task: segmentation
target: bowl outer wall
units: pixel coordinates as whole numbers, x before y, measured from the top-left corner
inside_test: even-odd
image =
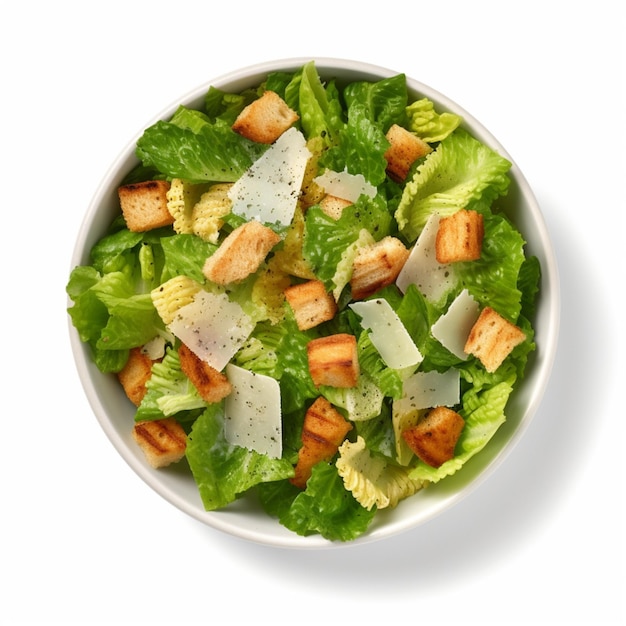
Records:
[[[506,421],[486,448],[466,464],[462,471],[402,502],[394,510],[379,511],[368,533],[349,543],[330,542],[319,536],[302,537],[288,530],[263,513],[256,502],[246,496],[221,511],[206,512],[185,461],[164,471],[151,469],[133,440],[129,426],[134,421],[134,408],[128,401],[115,376],[102,374],[94,365],[87,345],[82,343],[70,320],[70,340],[80,379],[89,402],[103,430],[119,453],[139,477],[156,492],[179,509],[206,525],[234,536],[261,544],[284,548],[315,549],[358,545],[386,538],[416,527],[436,517],[468,495],[493,473],[523,436],[536,413],[548,383],[557,348],[560,311],[560,294],[557,263],[552,243],[542,214],[530,186],[510,155],[482,124],[457,104],[427,85],[406,77],[411,97],[424,96],[433,101],[439,110],[447,110],[462,116],[465,126],[474,136],[511,161],[511,189],[501,204],[527,241],[527,254],[538,256],[542,267],[541,292],[534,322],[538,349],[531,357],[526,378],[519,384],[509,402]],[[102,180],[88,208],[79,231],[70,267],[89,263],[89,250],[106,231],[119,209],[117,190],[127,172],[138,163],[135,154],[135,144],[143,132],[143,127],[115,160]],[[180,104],[199,108],[210,85],[233,93],[256,86],[272,71],[295,71],[312,58],[293,58],[266,62],[240,69],[204,83],[163,110],[146,127],[161,119],[169,119]],[[322,79],[335,78],[339,81],[375,80],[396,75],[398,71],[352,60],[329,58],[313,58]]]

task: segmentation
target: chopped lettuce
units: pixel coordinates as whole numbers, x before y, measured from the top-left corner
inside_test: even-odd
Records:
[[[213,404],[208,407],[194,422],[188,438],[186,457],[199,490],[201,498],[206,510],[213,510],[221,508],[234,501],[241,494],[262,482],[282,480],[293,476],[293,467],[287,459],[272,459],[267,456],[245,448],[229,444],[223,435],[223,409],[221,404]]]
[[[146,393],[139,406],[135,415],[135,421],[160,419],[181,413],[206,407],[206,403],[200,396],[197,390],[186,375],[182,372],[177,351],[169,347],[162,361],[153,363],[151,377],[146,383]]]
[[[186,115],[183,123],[179,122],[183,114],[179,113],[173,121],[159,121],[144,131],[137,143],[136,154],[145,167],[152,167],[169,178],[181,178],[191,183],[214,182],[232,182],[238,179],[265,150],[267,146],[250,141],[232,130],[230,125],[220,120],[212,123],[197,116]]]
[[[427,97],[410,101],[405,75],[347,84],[321,78],[313,61],[292,72],[273,72],[256,87],[233,94],[211,87],[198,111],[181,105],[168,121],[160,121],[145,130],[135,148],[141,164],[128,174],[126,182],[151,178],[178,179],[182,187],[198,191],[184,200],[184,213],[197,208],[202,193],[214,182],[234,182],[268,149],[235,133],[230,126],[243,108],[267,90],[275,91],[300,115],[296,125],[304,135],[311,153],[293,222],[278,230],[282,240],[253,274],[238,283],[220,286],[206,279],[201,269],[229,233],[246,220],[225,208],[213,225],[208,242],[194,228],[166,227],[143,233],[129,232],[121,214],[92,249],[90,263],[72,270],[66,289],[73,303],[67,310],[81,340],[90,346],[95,362],[102,372],[120,372],[132,348],[150,344],[155,337],[167,343],[163,358],[154,362],[144,398],[135,412],[135,420],[155,420],[174,415],[188,433],[186,459],[206,510],[222,509],[253,489],[265,511],[293,532],[303,536],[317,533],[331,541],[350,541],[366,532],[379,508],[394,505],[428,483],[435,483],[458,471],[489,442],[506,419],[506,405],[535,348],[532,322],[542,273],[538,258],[525,256],[523,236],[497,207],[496,199],[508,193],[510,162],[463,130],[459,115],[437,110]],[[177,340],[166,327],[152,301],[151,292],[174,281],[191,279],[197,289],[220,294],[241,306],[255,327],[230,363],[279,382],[282,414],[282,458],[276,459],[227,442],[224,435],[224,402],[206,403],[181,368]],[[455,263],[454,277],[438,302],[431,302],[413,283],[401,291],[392,283],[374,294],[392,307],[424,360],[401,371],[388,367],[349,304],[353,260],[360,250],[391,235],[410,248],[433,212],[445,216],[462,208],[477,210],[483,215],[484,237],[480,260]],[[466,421],[453,458],[436,469],[419,460],[402,439],[400,429],[419,420],[423,412],[394,415],[404,391],[404,381],[417,370],[445,372],[452,368],[460,375],[460,402],[455,408]],[[430,329],[464,288],[482,307],[490,305],[527,335],[495,372],[489,374],[475,357],[458,358],[434,338]],[[304,491],[290,483],[301,445],[305,412],[322,395],[352,423],[352,429],[336,454],[316,464]],[[316,387],[309,372],[307,345],[310,340],[337,332],[355,335],[360,375],[355,388]],[[333,319],[301,331],[283,293],[287,286],[312,279],[320,280],[334,297],[338,311]],[[362,175],[377,193],[362,194],[335,219],[323,212],[313,180],[326,171]],[[386,171],[387,129],[397,123],[429,143],[434,150],[413,165],[406,183],[391,180]]]
[[[440,142],[453,132],[462,123],[462,118],[456,114],[445,112],[440,114],[435,111],[434,103],[427,98],[422,98],[412,103],[406,108],[406,112],[408,119],[407,128],[428,143]]]
[[[411,242],[415,241],[432,212],[437,212],[442,215],[450,214],[462,208],[471,208],[472,203],[480,201],[488,205],[498,197],[506,194],[509,186],[508,172],[511,166],[510,162],[460,128],[440,143],[435,150],[426,156],[422,164],[418,167],[415,177],[407,183],[395,215],[401,233]]]

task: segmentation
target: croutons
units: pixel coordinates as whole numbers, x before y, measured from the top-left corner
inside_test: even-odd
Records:
[[[344,208],[351,205],[351,201],[329,194],[327,194],[320,200],[319,205],[323,212],[331,218],[336,220],[340,218]]]
[[[424,156],[432,151],[431,146],[420,138],[404,128],[394,123],[387,132],[386,137],[390,144],[384,156],[387,161],[387,171],[390,177],[397,181],[404,181],[409,173],[411,167],[416,160]]]
[[[293,285],[284,290],[285,297],[294,312],[297,325],[300,330],[307,330],[332,319],[337,311],[337,306],[333,297],[327,292],[323,282],[319,280],[311,280],[304,283]]]
[[[463,261],[472,261],[480,258],[484,233],[483,215],[475,211],[462,209],[449,216],[441,217],[439,222],[435,245],[437,261],[442,264]]]
[[[153,468],[160,468],[179,461],[185,455],[187,438],[186,432],[175,419],[170,417],[158,420],[152,420],[137,422],[133,429],[133,438],[145,454],[146,459]]]
[[[153,362],[148,355],[144,353],[140,347],[130,349],[128,359],[124,367],[117,375],[120,382],[126,394],[133,404],[139,406],[146,392],[146,382],[150,379]]]
[[[504,318],[488,305],[481,312],[477,320],[471,329],[464,348],[465,353],[471,354],[479,359],[487,371],[491,373],[495,372],[514,348],[525,340],[526,336],[522,330]]]
[[[454,457],[455,448],[465,423],[461,415],[448,407],[440,406],[430,410],[424,419],[414,426],[403,431],[402,436],[411,450],[425,463],[436,468]]]
[[[311,475],[313,466],[319,462],[332,458],[352,426],[324,397],[318,397],[305,414],[302,433],[302,446],[299,451],[294,477],[289,480],[298,487],[305,488],[307,482]]]
[[[357,385],[360,370],[358,359],[356,338],[352,335],[344,333],[340,333],[311,340],[307,345],[307,353],[309,370],[312,380],[316,386],[322,385],[343,388],[350,388]]]
[[[238,227],[229,234],[214,254],[207,259],[203,268],[204,275],[210,280],[218,284],[223,285],[241,281],[257,270],[269,252],[281,239],[274,231],[254,219]]]
[[[409,256],[409,251],[401,241],[395,237],[387,236],[378,242],[360,250],[353,262],[352,274],[350,282],[352,298],[358,300],[368,297],[380,289],[394,282]]]
[[[271,144],[285,131],[293,125],[299,118],[298,114],[288,106],[286,102],[277,94],[272,91],[265,91],[262,96],[243,109],[236,119],[232,126],[232,130],[253,141],[266,144]]]
[[[187,376],[198,391],[199,395],[208,403],[213,403],[218,402],[230,394],[232,390],[232,386],[227,377],[222,373],[203,361],[184,344],[181,344],[178,351],[181,369]]]
[[[129,230],[136,232],[142,232],[173,224],[174,218],[169,211],[167,205],[167,193],[170,188],[170,183],[163,180],[153,180],[125,185],[117,189],[122,212]]]

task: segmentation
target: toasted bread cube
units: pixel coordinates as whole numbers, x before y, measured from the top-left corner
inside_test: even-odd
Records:
[[[273,230],[257,221],[253,220],[241,225],[231,232],[222,243],[215,253],[207,259],[203,268],[204,275],[210,280],[218,284],[223,285],[241,281],[257,270],[269,252],[281,239]]]
[[[148,355],[144,353],[140,347],[130,349],[128,359],[124,367],[117,375],[120,382],[126,394],[133,404],[139,406],[147,390],[145,384],[150,379],[153,362]]]
[[[287,301],[293,310],[299,330],[307,330],[333,318],[337,311],[337,305],[332,295],[327,292],[323,282],[319,280],[311,280],[304,283],[293,285],[284,290],[284,294]]]
[[[330,217],[335,220],[339,219],[341,216],[344,208],[354,203],[350,201],[330,194],[326,194],[319,203],[319,205],[323,212]]]
[[[441,406],[432,409],[427,414],[418,424],[403,431],[402,436],[411,450],[425,463],[436,468],[454,457],[455,448],[465,423],[461,415],[447,407]]]
[[[436,238],[436,259],[441,264],[463,261],[472,261],[480,258],[484,233],[483,215],[473,210],[460,209],[451,215],[440,218]]]
[[[170,183],[163,180],[152,180],[139,183],[135,183],[122,186],[118,189],[118,195],[122,212],[127,225],[128,229],[134,232],[142,232],[169,225],[173,223],[174,219],[167,207],[167,193],[170,188]]]
[[[302,446],[299,451],[294,477],[289,480],[298,487],[305,488],[307,482],[311,475],[313,466],[319,462],[331,459],[334,455],[348,432],[352,429],[352,425],[323,397],[318,397],[305,414],[302,433]]]
[[[271,144],[285,131],[293,125],[299,118],[298,114],[288,106],[286,102],[277,94],[272,91],[265,91],[262,96],[243,109],[236,119],[232,126],[232,130],[253,141],[266,144]]]
[[[232,390],[232,386],[226,375],[216,369],[201,359],[184,344],[181,345],[178,351],[181,369],[190,380],[202,398],[209,403],[213,403],[218,402],[230,394]]]
[[[175,419],[170,417],[158,420],[152,420],[137,422],[133,429],[133,438],[145,454],[146,459],[153,468],[160,468],[179,461],[185,455],[187,438],[186,432]]]
[[[350,388],[356,386],[360,371],[358,359],[356,338],[351,334],[340,333],[308,341],[307,352],[309,370],[312,380],[316,386],[322,385],[343,388]]]
[[[414,162],[432,151],[432,147],[420,138],[406,129],[394,123],[389,129],[386,136],[391,145],[387,150],[384,155],[387,162],[387,171],[390,177],[397,181],[404,181],[406,178]]]
[[[353,300],[358,300],[368,297],[380,289],[393,283],[397,277],[409,256],[409,251],[401,241],[395,237],[387,236],[378,242],[360,250],[353,262],[352,274],[350,282]]]
[[[493,309],[487,306],[481,312],[470,332],[464,348],[465,353],[471,354],[479,359],[489,373],[494,373],[514,348],[525,340],[526,336],[522,330],[504,318]]]

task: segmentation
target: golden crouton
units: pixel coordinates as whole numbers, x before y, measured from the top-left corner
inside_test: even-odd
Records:
[[[414,426],[403,431],[402,436],[411,450],[425,463],[436,468],[454,457],[455,448],[460,435],[463,429],[465,422],[461,415],[449,408],[441,406],[429,411],[424,419]]]
[[[329,194],[327,194],[320,200],[319,205],[323,212],[331,218],[336,220],[340,218],[344,208],[351,205],[351,201]]]
[[[358,300],[368,297],[380,289],[394,282],[409,256],[409,251],[399,239],[388,236],[380,241],[361,249],[353,262],[352,274],[350,283],[353,300]]]
[[[128,359],[124,367],[117,375],[120,382],[126,394],[133,404],[139,406],[147,390],[145,384],[150,379],[153,362],[148,355],[144,353],[140,347],[130,349]]]
[[[299,330],[306,330],[314,327],[324,322],[332,319],[337,311],[337,305],[332,295],[327,292],[323,282],[319,280],[311,280],[304,283],[293,285],[284,290],[284,294],[287,301],[293,310]]]
[[[117,190],[123,215],[125,219],[128,229],[134,232],[142,232],[169,225],[174,222],[174,218],[169,211],[167,205],[167,193],[170,188],[170,183],[163,180],[152,180],[139,183],[124,185]]]
[[[266,91],[262,96],[243,109],[236,119],[232,126],[232,130],[253,141],[266,144],[271,144],[285,131],[293,125],[299,118],[298,114],[288,106],[286,102],[277,94],[272,91]]]
[[[328,460],[332,458],[352,426],[324,397],[320,397],[310,406],[305,415],[302,433],[302,446],[299,451],[294,477],[289,480],[297,487],[304,488],[311,475],[313,466],[319,462]]]
[[[155,468],[161,468],[178,461],[185,455],[187,438],[186,432],[174,418],[165,418],[160,420],[136,422],[133,429],[133,437],[144,453],[149,464]]]
[[[204,275],[213,282],[222,285],[241,281],[257,270],[269,252],[281,239],[273,230],[257,221],[253,220],[239,226],[228,235],[214,254],[207,259],[203,268]]]
[[[436,238],[436,258],[439,263],[449,263],[461,261],[472,261],[480,258],[484,233],[483,215],[475,211],[462,209],[449,216],[441,217],[439,223]]]
[[[218,402],[230,394],[232,390],[232,386],[228,379],[225,375],[202,360],[184,344],[181,344],[178,353],[180,361],[181,369],[190,380],[202,398],[209,403],[213,403]]]
[[[308,365],[311,378],[316,386],[323,385],[344,388],[350,388],[356,386],[360,371],[358,359],[356,338],[351,334],[340,333],[308,341],[307,347]]]
[[[516,346],[524,341],[526,336],[522,330],[507,320],[490,307],[484,307],[470,332],[464,348],[465,353],[471,354],[479,359],[489,373],[495,372],[505,359]]]
[[[424,156],[432,151],[431,146],[420,138],[404,128],[394,123],[389,129],[386,136],[391,145],[387,150],[384,155],[387,162],[387,171],[390,177],[397,181],[405,181],[411,167],[416,160]]]

